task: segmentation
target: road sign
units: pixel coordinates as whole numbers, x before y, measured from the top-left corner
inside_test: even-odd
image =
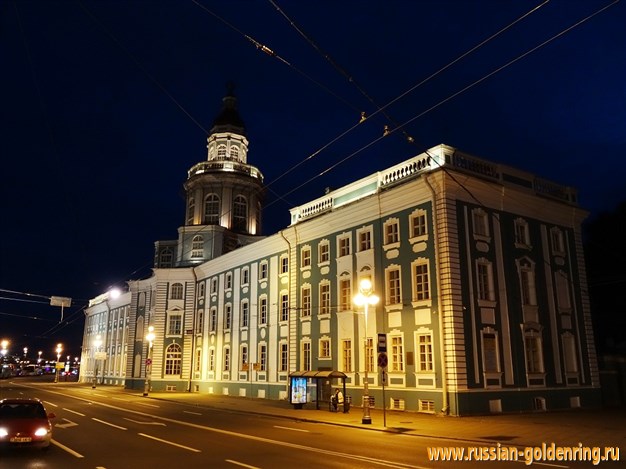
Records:
[[[147,365],[151,365],[152,363],[152,359],[148,358],[147,360],[146,358],[145,364]]]
[[[386,342],[386,334],[382,333],[378,333],[378,353],[382,353],[387,351]]]
[[[388,358],[386,353],[384,352],[382,352],[378,354],[378,366],[382,368],[386,368],[388,364]]]

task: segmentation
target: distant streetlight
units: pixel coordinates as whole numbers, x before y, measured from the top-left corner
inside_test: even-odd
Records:
[[[38,351],[38,363],[42,363],[41,362],[42,351],[40,351],[42,350]]]
[[[143,396],[146,397],[148,396],[150,388],[151,373],[152,363],[152,356],[153,342],[155,338],[154,330],[154,326],[148,326],[148,333],[145,338],[148,342],[148,354],[147,352],[145,379]]]
[[[353,299],[355,305],[364,307],[364,326],[365,330],[364,335],[364,362],[365,366],[364,379],[363,411],[362,424],[371,424],[370,403],[368,381],[368,345],[367,332],[368,310],[369,305],[375,305],[379,302],[379,297],[373,293],[373,289],[371,281],[368,279],[362,279],[359,285],[359,292]]]
[[[9,341],[5,339],[0,342],[1,347],[0,352],[1,353],[3,358],[7,356],[8,350]]]
[[[97,335],[94,341],[94,374],[93,378],[92,389],[96,388],[97,381],[98,365],[98,359],[99,349],[102,344],[102,340],[100,335]]]
[[[63,349],[62,343],[58,343],[56,349],[57,356],[57,360],[55,364],[55,378],[54,382],[58,384],[59,378],[59,363]]]

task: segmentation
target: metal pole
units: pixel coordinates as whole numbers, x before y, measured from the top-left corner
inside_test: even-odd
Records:
[[[148,396],[150,388],[151,373],[152,361],[152,341],[150,341],[148,347],[148,357],[146,363],[146,379],[145,377],[143,396],[146,397]]]
[[[364,385],[363,408],[362,424],[371,424],[370,405],[369,393],[368,376],[368,353],[367,330],[368,308],[368,297],[364,304],[364,325],[365,329],[364,334],[364,363],[365,367],[364,378]]]

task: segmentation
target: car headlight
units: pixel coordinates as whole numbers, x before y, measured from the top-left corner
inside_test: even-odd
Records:
[[[8,436],[8,432],[6,428],[0,428],[0,438]]]
[[[39,437],[44,436],[48,433],[48,429],[44,427],[41,427],[37,429],[34,434]]]

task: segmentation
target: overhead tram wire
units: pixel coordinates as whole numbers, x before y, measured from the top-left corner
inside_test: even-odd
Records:
[[[404,129],[404,125],[398,125],[384,110],[419,87],[425,84],[452,66],[509,29],[536,11],[551,0],[546,0],[508,25],[498,31],[476,45],[449,63],[421,81],[382,107],[377,104],[354,79],[327,54],[321,50],[317,44],[300,29],[278,6],[273,0],[268,0],[287,20],[297,32],[303,36],[309,43],[316,50],[351,83],[356,87],[359,92],[369,100],[371,104],[375,106],[377,110],[367,117],[369,119],[382,112],[389,121],[395,126],[394,133],[399,127],[409,143],[414,144],[415,140]],[[306,162],[310,160],[358,127],[364,120],[360,120],[354,125],[337,136],[304,159],[281,174],[269,184],[273,184]],[[394,132],[386,132],[384,137],[390,134]]]
[[[443,100],[435,106],[432,107],[420,114],[405,122],[402,126],[406,125],[427,113],[465,91],[479,83],[485,79],[510,65],[525,56],[541,47],[557,37],[563,34],[563,32],[526,53],[502,67],[491,73],[482,79],[478,80],[477,81],[451,96]],[[288,192],[281,197],[280,197],[283,201],[285,196],[289,195],[307,184],[313,180],[318,178],[325,174],[362,151],[373,144],[385,137],[380,137],[375,139],[365,146],[357,150],[312,178],[306,182]],[[359,125],[357,124],[340,135],[305,159],[281,175],[280,178],[298,167],[318,154],[326,148]],[[216,15],[201,4],[194,0],[191,1],[218,19],[223,22],[256,45],[261,45],[258,42],[251,40],[251,38],[228,23],[220,17]],[[427,81],[431,79],[439,73],[449,67],[448,65],[421,82],[410,90],[397,98],[382,108],[384,109],[399,99],[406,95],[406,94]],[[478,46],[475,47],[453,62],[454,63],[469,53],[475,50]],[[596,14],[614,4],[620,0],[615,0],[612,4],[605,7],[596,13]],[[276,179],[271,183],[265,186],[268,187],[279,179]],[[390,133],[396,132],[397,128],[395,129],[390,129]],[[547,2],[545,2],[531,11],[534,11]],[[150,264],[145,264],[145,266],[135,270],[138,271]],[[283,60],[276,55],[273,56],[281,61]],[[173,99],[170,94],[166,92],[169,97]],[[115,40],[115,42],[119,44],[119,41]],[[184,112],[191,118],[185,110]],[[284,63],[289,64],[286,60]],[[568,29],[572,29],[576,25]],[[141,68],[147,73],[143,67]],[[198,124],[201,129],[203,127]],[[193,118],[191,119],[197,123]],[[508,27],[502,30],[508,29]],[[486,41],[483,41],[482,45]],[[152,81],[154,79],[150,77]],[[529,14],[528,12],[525,16]],[[591,18],[589,17],[585,19]]]
[[[295,71],[346,105],[356,111],[358,111],[358,108],[348,101],[331,90],[326,86],[306,73],[278,54],[276,52],[266,45],[261,43],[239,29],[229,22],[224,19],[196,0],[190,0],[192,2],[231,29],[239,34],[251,43],[259,50],[269,56],[274,58]]]
[[[615,0],[611,3],[601,8],[595,12],[582,19],[534,47],[485,75],[481,78],[471,83],[427,109],[404,122],[401,127],[403,127],[437,108],[475,86],[505,69],[534,52],[574,29],[619,2],[619,0]],[[384,138],[386,136],[380,136],[335,163],[329,167],[288,192],[284,195],[289,195],[332,170]],[[456,182],[475,200],[481,205],[483,205],[465,186],[455,179]],[[399,128],[390,129],[389,133],[396,132]]]

